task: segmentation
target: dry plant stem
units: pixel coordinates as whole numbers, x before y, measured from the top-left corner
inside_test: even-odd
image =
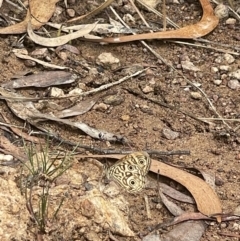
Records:
[[[114,0],[108,0],[106,1],[101,5],[89,13],[78,17],[72,19],[66,22],[68,22],[68,23],[84,19],[85,18],[87,18],[92,17],[100,12],[111,4]]]
[[[208,122],[202,119],[200,119],[192,114],[182,110],[179,108],[165,103],[155,99],[149,98],[140,92],[132,89],[126,89],[128,92],[138,96],[142,98],[143,99],[149,100],[150,101],[161,106],[180,112],[185,115],[190,117],[198,121],[200,121],[204,123],[210,124],[210,122]]]
[[[9,0],[5,0],[6,2],[15,8],[16,8],[20,11],[22,12],[23,10],[23,8],[22,8],[16,4]]]
[[[215,47],[208,46],[197,44],[186,42],[180,41],[170,40],[166,40],[169,42],[181,44],[192,46],[197,47],[208,49],[214,50],[219,52],[228,53],[234,55],[239,56],[240,54],[236,52],[232,52],[228,50],[213,48]]]
[[[146,26],[150,28],[150,26],[145,19],[139,10],[136,6],[134,2],[132,1],[134,0],[129,0],[129,1],[133,7],[140,17]]]
[[[144,2],[141,0],[137,0],[137,2],[138,2],[145,7],[145,8],[154,13],[158,16],[162,18],[163,18],[163,14],[162,14],[155,9],[149,6]],[[167,17],[166,16],[167,23],[168,23],[172,26],[176,28],[180,28],[179,26],[170,19]]]
[[[163,31],[166,31],[166,0],[163,0],[163,7],[162,5],[163,11]]]
[[[144,197],[146,208],[147,217],[148,219],[152,219],[150,209],[148,197],[147,195],[144,195]]]

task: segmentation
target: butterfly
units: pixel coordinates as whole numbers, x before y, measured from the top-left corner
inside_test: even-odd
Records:
[[[128,192],[133,193],[141,191],[145,185],[145,178],[150,168],[151,162],[151,160],[147,152],[135,152],[125,156],[118,161],[116,163],[109,167],[105,167],[105,169],[106,177],[110,180],[112,180],[119,184],[121,187],[125,188]]]

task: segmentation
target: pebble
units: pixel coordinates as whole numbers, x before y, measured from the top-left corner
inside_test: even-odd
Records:
[[[219,71],[217,67],[211,67],[211,72],[213,73],[217,73]]]
[[[224,71],[229,72],[231,69],[232,68],[228,65],[222,65],[218,67],[220,68],[219,69],[222,71]]]
[[[96,104],[93,108],[95,110],[99,111],[104,112],[108,109],[108,105],[107,105],[104,103],[98,103],[100,104]]]
[[[232,230],[235,231],[239,231],[240,229],[239,224],[238,223],[234,223],[232,227]]]
[[[214,11],[216,16],[220,19],[225,18],[229,16],[229,10],[227,6],[223,4],[219,4],[215,9]]]
[[[142,90],[142,92],[146,94],[154,91],[154,89],[150,86],[146,85],[148,86],[145,86]]]
[[[237,90],[240,89],[240,84],[238,80],[236,79],[232,79],[234,80],[229,80],[228,85],[229,88],[233,90]]]
[[[223,57],[222,56],[218,56],[214,61],[214,62],[219,64],[223,62]]]
[[[8,162],[13,160],[13,156],[12,155],[8,155],[2,154],[0,152],[0,161],[7,161]]]
[[[195,65],[191,62],[186,60],[187,61],[181,61],[181,64],[183,69],[192,71],[197,72],[195,71],[200,71],[200,69],[198,67],[194,66]]]
[[[121,118],[123,121],[129,121],[130,117],[129,115],[122,115]]]
[[[162,131],[164,137],[169,140],[173,140],[179,137],[179,133],[166,128],[165,127]]]
[[[67,9],[67,13],[69,17],[74,17],[75,15],[75,10],[73,9]]]
[[[127,23],[130,23],[135,24],[135,22],[136,22],[134,17],[130,14],[126,14],[123,16],[123,20]]]
[[[239,69],[235,71],[230,73],[229,76],[237,79],[240,80],[240,69]]]
[[[199,100],[202,98],[201,94],[198,92],[191,92],[190,95],[192,99]]]
[[[35,67],[36,66],[36,62],[32,60],[25,60],[24,63],[26,67]]]
[[[159,0],[141,0],[149,6],[153,8],[156,8],[157,6],[161,1]]]
[[[78,95],[82,93],[83,91],[83,90],[79,88],[76,88],[74,89],[70,91],[69,90],[69,95]]]
[[[52,87],[50,90],[50,97],[63,97],[64,95],[64,93],[62,89],[56,87]]]
[[[103,101],[105,104],[115,106],[119,105],[124,102],[124,98],[122,96],[118,95],[109,95],[111,96],[107,96]]]
[[[229,18],[226,20],[226,24],[229,25],[235,25],[237,20],[233,18]]]
[[[226,53],[225,55],[224,53],[224,58],[227,63],[230,64],[234,62],[235,60],[235,58],[230,54]]]
[[[213,82],[214,84],[219,86],[220,84],[221,86],[222,80],[221,79],[217,79],[215,80],[214,78]]]
[[[120,60],[112,55],[112,53],[109,53],[105,52],[101,54],[97,57],[97,58],[96,62],[97,64],[102,66],[106,68],[111,68],[109,69],[114,70],[120,67],[121,66],[120,61]]]

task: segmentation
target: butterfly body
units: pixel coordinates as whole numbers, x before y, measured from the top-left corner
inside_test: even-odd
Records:
[[[106,169],[106,175],[108,179],[113,180],[128,191],[132,193],[141,191],[145,185],[145,177],[147,174],[149,170],[151,164],[151,160],[149,156],[146,152],[136,152],[128,155],[124,157],[118,161],[113,165],[107,168]]]

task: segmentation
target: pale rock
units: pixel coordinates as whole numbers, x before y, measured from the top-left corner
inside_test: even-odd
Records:
[[[99,111],[104,112],[108,109],[108,105],[107,105],[104,103],[98,103],[100,104],[96,104],[93,108],[95,110]]]
[[[234,79],[233,80],[229,80],[228,85],[229,88],[235,90],[236,90],[240,89],[240,84],[238,80]]]
[[[203,97],[202,96],[199,92],[191,92],[190,95],[192,99],[199,100]]]
[[[148,86],[146,86],[142,89],[143,93],[147,94],[148,93],[155,91],[154,90],[152,87],[147,85]]]
[[[240,80],[240,69],[239,69],[235,71],[230,73],[229,76],[233,78],[235,78],[239,80]]]
[[[222,65],[218,67],[220,68],[219,69],[222,71],[224,71],[229,72],[231,69],[232,68],[228,65]]]
[[[193,62],[187,61],[181,61],[182,68],[186,70],[195,71],[193,72],[199,71],[201,70],[192,63]]]
[[[235,60],[235,58],[230,54],[226,53],[225,55],[224,53],[224,58],[227,63],[230,64],[234,62]]]
[[[125,14],[123,17],[124,22],[129,23],[135,24],[135,22],[136,22],[134,17],[130,14]]]
[[[169,140],[173,140],[179,137],[179,133],[166,128],[165,127],[162,131],[164,137]]]
[[[229,10],[227,6],[223,4],[219,4],[215,9],[214,11],[216,16],[220,19],[225,18],[229,16]]]
[[[229,18],[226,20],[226,24],[229,25],[235,25],[237,20],[233,18]]]
[[[121,118],[123,121],[129,121],[130,117],[129,115],[122,115]]]
[[[213,73],[217,73],[219,71],[217,67],[211,67],[211,72]]]
[[[112,53],[109,53],[105,52],[101,54],[100,54],[97,58],[96,62],[97,64],[102,66],[106,68],[110,68],[112,70],[119,68],[121,64],[120,65],[120,60],[112,55]]]
[[[217,79],[215,80],[214,78],[213,82],[214,84],[219,86],[222,82],[222,80],[221,79]]]
[[[62,89],[56,87],[52,87],[50,90],[50,97],[63,97],[64,95],[64,93]]]
[[[67,9],[67,13],[69,17],[73,18],[75,15],[75,10],[73,9]]]
[[[161,1],[159,0],[142,0],[145,4],[153,8],[156,8],[157,6]]]

